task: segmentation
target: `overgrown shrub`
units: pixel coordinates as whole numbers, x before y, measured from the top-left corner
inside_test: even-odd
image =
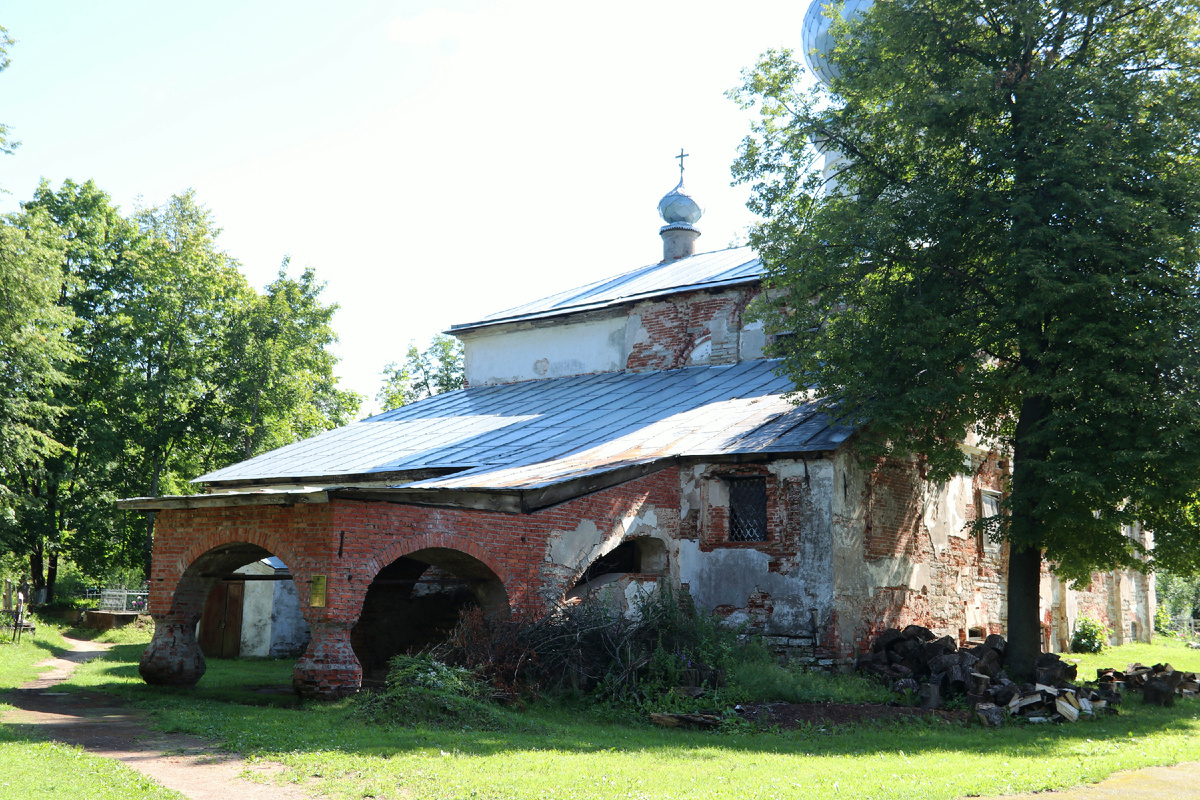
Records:
[[[1071,643],[1071,652],[1082,653],[1100,653],[1108,642],[1109,630],[1102,622],[1086,617],[1080,617],[1077,621]]]
[[[390,660],[385,690],[360,694],[356,699],[356,709],[360,715],[377,722],[394,722],[410,725],[419,723],[489,729],[506,728],[506,720],[498,708],[487,700],[492,690],[487,681],[481,680],[472,670],[443,663],[427,652],[415,655],[397,655]]]

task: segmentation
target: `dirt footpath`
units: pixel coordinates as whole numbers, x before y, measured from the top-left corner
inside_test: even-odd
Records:
[[[102,655],[108,645],[69,639],[74,648],[62,657],[42,662],[52,667],[40,678],[5,696],[3,700],[16,708],[4,714],[3,723],[32,726],[39,736],[82,747],[89,753],[115,759],[193,800],[309,800],[315,796],[294,785],[259,784],[240,776],[244,773],[270,775],[283,769],[281,765],[265,763],[250,765],[235,755],[221,751],[213,741],[177,734],[160,733],[149,728],[144,714],[123,705],[119,698],[99,692],[71,693],[54,691],[57,684],[65,680],[77,665]]]

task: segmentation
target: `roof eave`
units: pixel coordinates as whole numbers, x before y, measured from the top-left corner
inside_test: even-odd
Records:
[[[567,306],[533,313],[453,325],[442,333],[453,335],[501,325],[542,320],[616,307],[641,301],[695,291],[715,290],[741,285],[761,283],[762,277],[756,276],[735,278],[719,281],[714,281],[631,295],[600,302]]]

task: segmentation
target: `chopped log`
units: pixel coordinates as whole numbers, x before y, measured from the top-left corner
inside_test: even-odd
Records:
[[[1091,701],[1085,698],[1078,698],[1078,704],[1079,708],[1082,713],[1090,716],[1094,715],[1094,707]]]
[[[1175,697],[1175,691],[1163,680],[1156,679],[1146,682],[1143,688],[1143,703],[1169,707],[1174,705]]]
[[[1004,708],[991,703],[980,703],[975,706],[976,714],[981,721],[985,726],[996,727],[1004,726],[1005,718]]]
[[[920,707],[923,709],[936,709],[941,707],[941,696],[940,685],[933,683],[922,684]]]
[[[1059,690],[1053,686],[1040,683],[1035,685],[1035,691],[1039,692],[1048,697],[1052,698],[1058,696]]]
[[[985,640],[984,644],[988,647],[995,650],[1002,658],[1006,650],[1007,643],[1003,636],[996,634],[990,634]]]
[[[905,639],[916,639],[922,642],[934,641],[938,637],[930,630],[922,626],[913,624],[907,626],[903,629],[902,634]]]
[[[993,701],[997,704],[1008,706],[1012,700],[1017,694],[1014,687],[1008,686],[996,686],[992,688]]]
[[[872,647],[873,652],[881,652],[886,650],[888,646],[895,642],[905,638],[899,629],[889,628],[879,635]]]
[[[1066,721],[1071,722],[1077,721],[1080,712],[1069,702],[1063,697],[1058,697],[1055,702],[1055,709]]]
[[[1061,696],[1077,710],[1081,710],[1082,706],[1075,692],[1068,691],[1063,693]]]

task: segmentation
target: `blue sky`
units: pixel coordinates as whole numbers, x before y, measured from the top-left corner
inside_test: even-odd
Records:
[[[0,74],[0,118],[22,144],[14,155],[0,157],[0,212],[30,197],[39,180],[93,179],[126,211],[192,188],[225,230],[219,244],[238,259],[253,285],[266,285],[289,254],[295,271],[312,264],[341,310],[336,319],[343,384],[373,398],[383,366],[437,331],[531,299],[656,261],[661,255],[656,204],[679,178],[675,153],[687,148],[687,187],[705,209],[699,250],[725,248],[751,224],[744,187],[730,187],[729,167],[751,118],[723,95],[762,51],[772,47],[798,48],[805,3],[747,0],[741,3],[664,3],[621,0],[589,5],[547,0],[440,2],[209,2],[184,4],[125,0],[15,0],[0,11],[0,22],[15,40],[9,69]]]

